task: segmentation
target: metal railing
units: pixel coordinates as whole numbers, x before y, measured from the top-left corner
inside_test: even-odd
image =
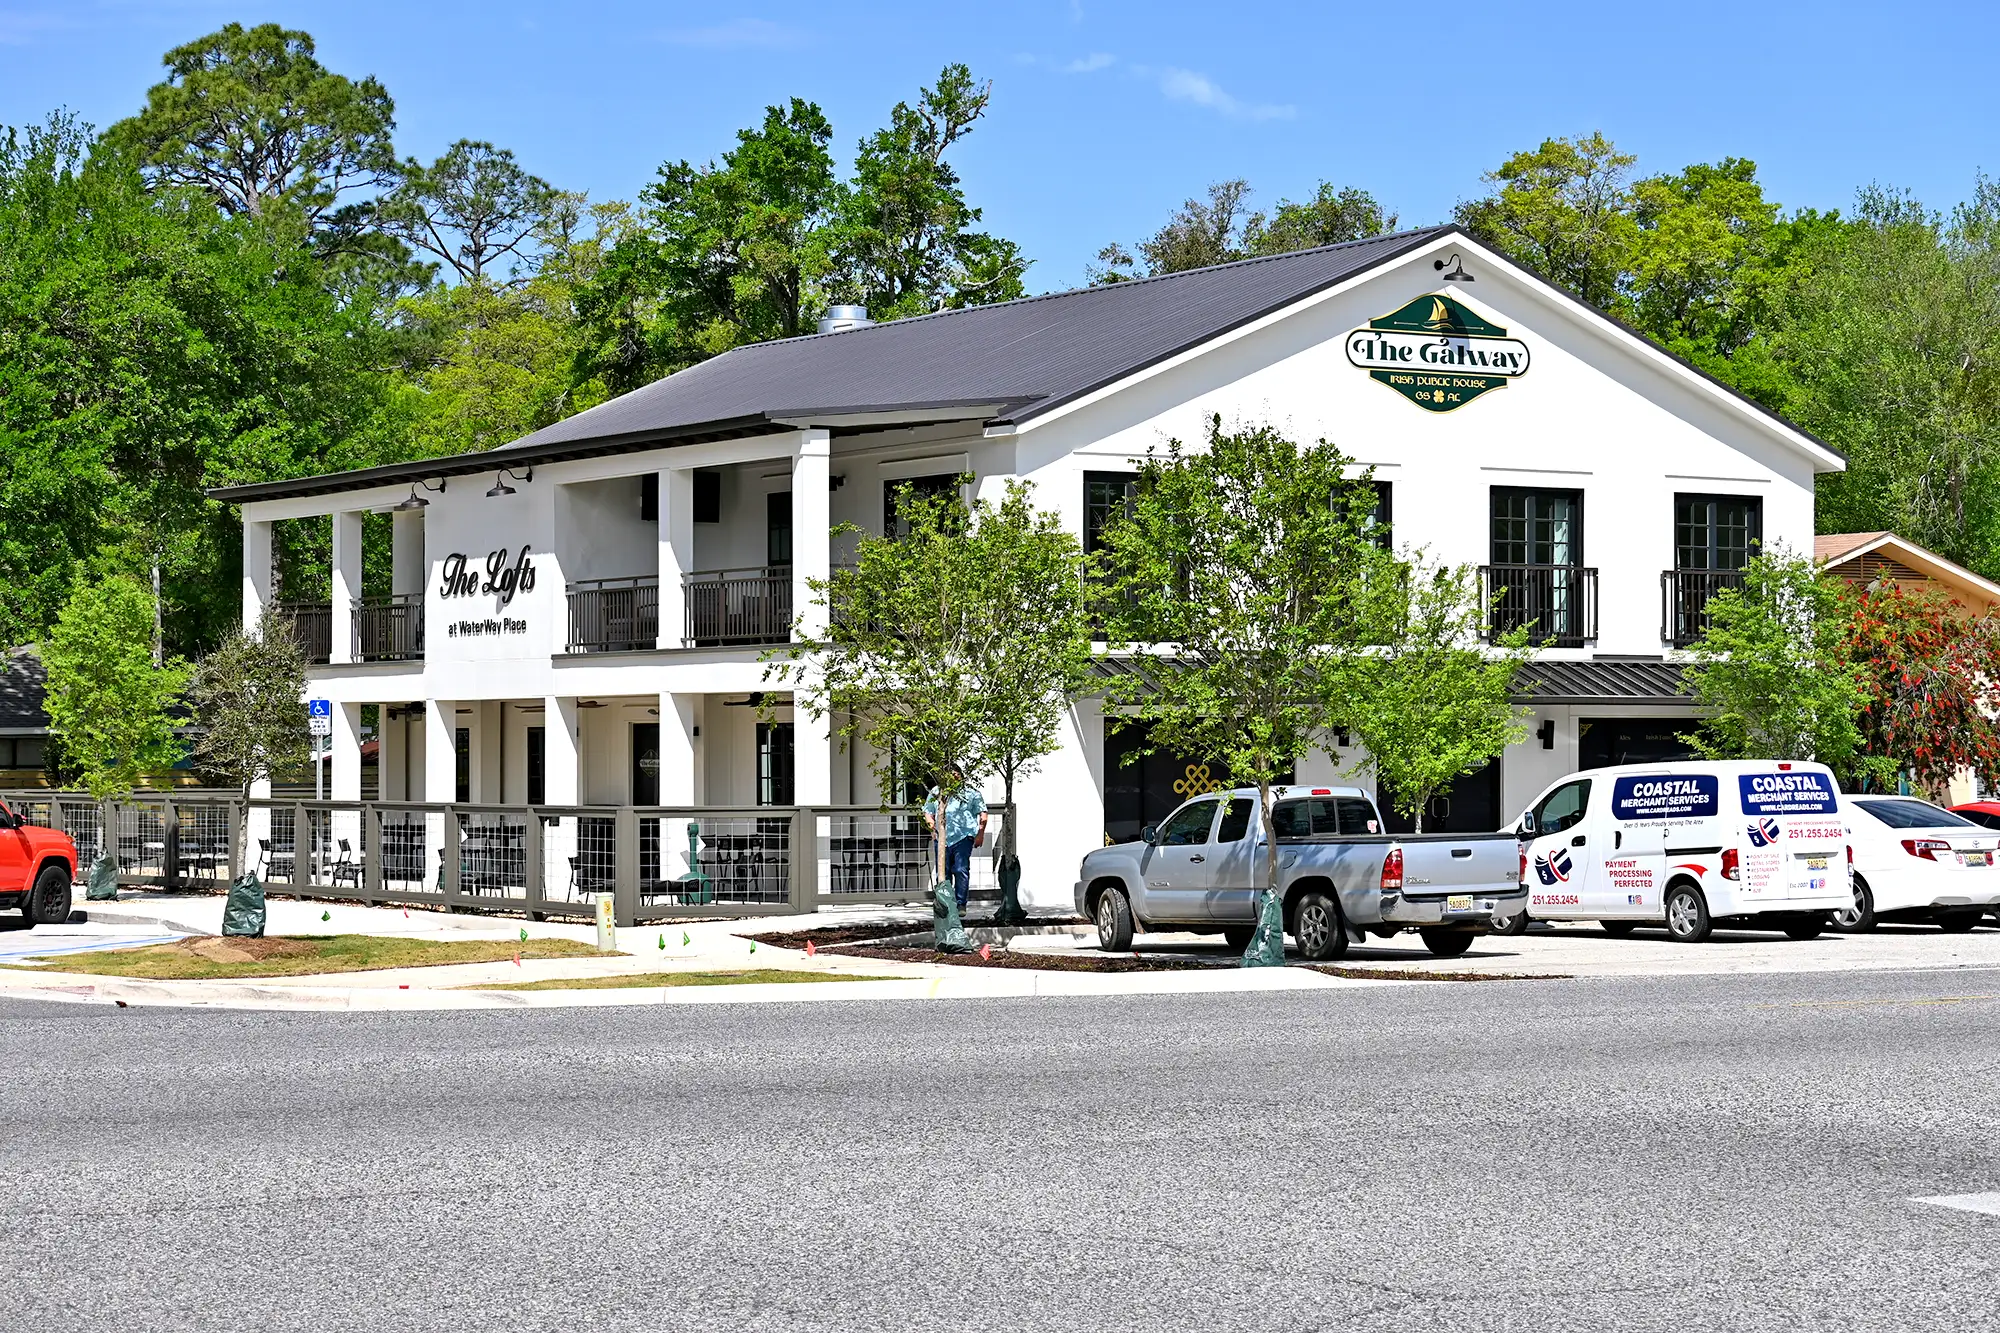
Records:
[[[141,795],[102,803],[80,793],[10,792],[4,798],[24,819],[66,831],[78,845],[80,878],[106,847],[116,859],[121,885],[218,891],[239,873],[233,853],[240,832],[248,864],[273,893],[371,903],[425,904],[472,912],[589,918],[599,897],[610,894],[620,925],[691,916],[754,916],[806,912],[833,902],[923,902],[934,879],[935,852],[917,813],[857,807],[536,807],[384,801],[244,800],[227,793]],[[984,897],[996,888],[992,854],[1005,809],[994,807],[987,841],[973,856],[972,889]]]
[[[1516,629],[1526,628],[1536,642],[1550,640],[1555,647],[1580,647],[1597,639],[1597,568],[1572,565],[1482,565],[1481,576],[1483,594],[1488,605],[1488,639],[1493,640]]]
[[[789,642],[793,620],[791,567],[786,564],[739,569],[691,571],[684,578],[685,646],[718,646],[775,644]]]
[[[424,596],[421,592],[359,598],[355,603],[355,654],[358,661],[420,660],[424,654]]]
[[[290,620],[303,649],[306,660],[311,664],[327,664],[331,657],[332,631],[332,612],[330,603],[323,601],[279,601],[273,609],[280,615]]]
[[[1743,571],[1736,570],[1673,569],[1662,572],[1662,641],[1674,647],[1683,648],[1701,638],[1709,626],[1708,604],[1716,594],[1728,589],[1740,589],[1744,583]]]
[[[657,647],[659,628],[659,584],[657,576],[576,580],[569,586],[567,651],[573,653],[632,651]]]

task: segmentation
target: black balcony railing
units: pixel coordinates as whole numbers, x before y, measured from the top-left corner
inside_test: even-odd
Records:
[[[786,565],[690,572],[684,582],[686,622],[684,643],[689,646],[763,645],[789,642],[793,620],[791,567]]]
[[[1481,567],[1482,587],[1489,607],[1488,640],[1525,627],[1536,642],[1548,640],[1558,647],[1580,647],[1597,639],[1597,569],[1573,565],[1489,565]]]
[[[332,636],[331,606],[329,602],[284,601],[276,604],[274,611],[290,621],[309,664],[325,664],[330,661]]]
[[[356,658],[361,661],[419,660],[424,654],[424,598],[422,592],[360,598],[355,605]]]
[[[567,651],[574,653],[634,651],[657,648],[659,631],[659,584],[657,576],[622,577],[571,582],[568,594],[568,628]]]
[[[1718,592],[1743,587],[1744,577],[1741,570],[1675,569],[1662,572],[1662,640],[1673,647],[1685,647],[1702,637],[1709,626],[1708,603]]]

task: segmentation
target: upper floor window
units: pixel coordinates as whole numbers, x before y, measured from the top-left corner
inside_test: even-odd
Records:
[[[898,513],[899,496],[905,494],[915,497],[940,496],[955,496],[959,493],[958,474],[937,474],[933,475],[890,479],[884,481],[884,531],[887,536],[898,539],[908,535],[909,524]]]
[[[792,492],[784,491],[767,493],[767,566],[789,566],[793,556]]]
[[[1583,564],[1582,523],[1583,492],[1571,490],[1546,490],[1511,487],[1493,487],[1491,498],[1491,562],[1495,565],[1536,566],[1567,566]]]
[[[1103,535],[1118,515],[1130,515],[1132,502],[1136,492],[1138,477],[1136,473],[1091,471],[1084,474],[1083,543],[1086,554],[1094,554],[1103,548]]]
[[[1761,498],[1725,495],[1679,494],[1675,496],[1675,568],[1685,570],[1737,571],[1746,567],[1761,540]]]
[[[1377,544],[1384,550],[1393,550],[1393,487],[1390,481],[1375,479],[1370,482],[1375,494],[1375,504],[1368,516],[1369,529]]]

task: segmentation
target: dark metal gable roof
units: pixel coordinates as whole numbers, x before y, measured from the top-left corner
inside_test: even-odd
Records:
[[[45,709],[46,673],[38,654],[31,646],[0,652],[0,729],[23,730],[45,730],[49,724]]]
[[[943,312],[825,334],[742,346],[533,433],[505,449],[530,449],[563,442],[666,430],[754,413],[777,419],[945,402],[1005,404],[991,421],[1019,422],[1123,378],[1423,245],[1449,228],[1436,227],[1156,277]]]

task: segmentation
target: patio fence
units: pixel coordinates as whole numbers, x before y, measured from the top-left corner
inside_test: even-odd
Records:
[[[873,807],[691,807],[525,806],[378,801],[245,800],[233,794],[185,791],[100,802],[83,793],[28,791],[0,793],[22,818],[65,831],[78,845],[80,878],[106,848],[117,858],[121,886],[222,890],[238,871],[232,856],[238,832],[247,823],[247,859],[270,891],[302,897],[544,917],[592,917],[598,897],[611,895],[619,925],[700,916],[731,917],[806,912],[837,903],[899,903],[926,900],[936,854],[919,813]],[[981,898],[998,894],[992,851],[1008,810],[994,806],[988,838],[972,857],[972,891]]]

